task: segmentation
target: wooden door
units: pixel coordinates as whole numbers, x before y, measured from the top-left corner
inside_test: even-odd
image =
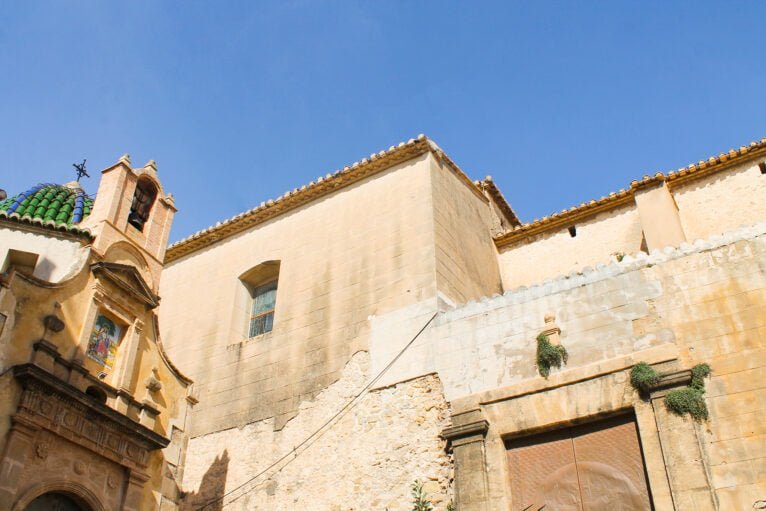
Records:
[[[643,511],[652,509],[636,425],[633,416],[621,416],[601,421],[555,431],[507,442],[507,451],[511,477],[512,507],[513,511]]]

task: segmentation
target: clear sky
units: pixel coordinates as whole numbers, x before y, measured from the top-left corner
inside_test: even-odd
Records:
[[[682,166],[766,136],[766,2],[638,1],[583,2],[289,1],[128,1],[0,1],[0,187],[14,194],[38,182],[68,182],[74,175],[71,164],[87,158],[92,177],[84,186],[95,193],[99,172],[127,152],[136,167],[155,158],[166,190],[174,193],[179,210],[171,237],[174,241],[421,132],[433,138],[474,180],[491,174],[524,222],[628,186],[632,179]]]

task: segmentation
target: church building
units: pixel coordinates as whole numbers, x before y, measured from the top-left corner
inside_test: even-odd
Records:
[[[490,177],[474,182],[434,141],[422,135],[342,168],[166,247],[176,204],[163,188],[154,161],[135,169],[126,155],[103,172],[94,198],[77,183],[37,185],[0,201],[0,507],[0,511],[70,510],[225,510],[410,511],[415,497],[431,503],[435,511],[626,510],[750,510],[766,499],[766,169],[766,138],[674,171],[643,177],[622,190],[524,224]]]

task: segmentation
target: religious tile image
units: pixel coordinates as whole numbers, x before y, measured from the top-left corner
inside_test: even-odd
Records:
[[[96,319],[93,330],[90,336],[87,351],[88,356],[110,370],[113,367],[116,354],[122,334],[122,327],[107,317],[100,313]]]

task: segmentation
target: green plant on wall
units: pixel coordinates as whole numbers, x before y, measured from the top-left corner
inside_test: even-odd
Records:
[[[545,334],[540,334],[537,338],[537,351],[536,362],[539,373],[546,379],[549,375],[552,367],[560,368],[563,364],[567,364],[568,354],[565,348],[560,345],[553,345]]]
[[[423,488],[423,484],[416,480],[411,486],[411,494],[413,499],[412,504],[413,506],[412,511],[433,511],[433,506]]]
[[[640,362],[632,368],[630,375],[631,385],[637,389],[645,392],[659,381],[660,374],[648,364],[644,362]]]
[[[708,418],[708,411],[704,396],[705,391],[704,386],[704,378],[710,374],[710,368],[708,364],[698,364],[692,368],[692,378],[690,384],[686,388],[674,390],[669,392],[665,399],[666,406],[673,412],[679,415],[689,413],[695,420],[704,420]]]
[[[703,363],[694,366],[691,371],[692,375],[690,384],[686,387],[670,391],[665,397],[666,408],[679,415],[689,414],[696,420],[704,420],[708,418],[708,411],[704,396],[704,379],[709,375],[711,370],[709,364]],[[640,362],[631,369],[631,383],[633,387],[641,391],[645,392],[659,381],[660,375],[656,370],[644,362]]]

